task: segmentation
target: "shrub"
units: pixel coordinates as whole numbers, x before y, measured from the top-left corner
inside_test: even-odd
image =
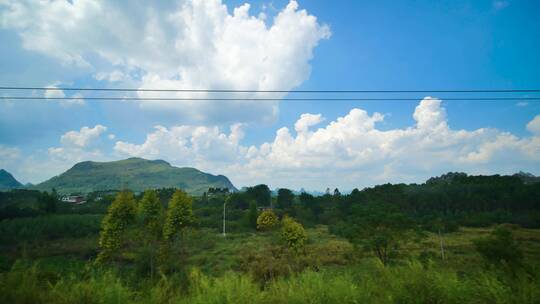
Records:
[[[257,229],[260,230],[269,230],[275,227],[278,223],[278,219],[274,212],[272,210],[268,209],[261,213],[257,219]]]
[[[304,250],[304,244],[307,239],[307,235],[302,225],[291,218],[287,216],[285,216],[282,221],[282,229],[281,233],[282,237],[286,243],[288,248],[297,253]]]
[[[496,265],[505,264],[513,268],[522,264],[523,254],[520,245],[514,238],[511,230],[504,227],[498,226],[488,237],[475,240],[474,243],[476,249],[488,264]]]

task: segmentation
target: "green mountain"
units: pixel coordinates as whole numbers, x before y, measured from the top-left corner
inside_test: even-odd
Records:
[[[0,169],[0,191],[8,190],[16,188],[21,188],[24,186],[14,178],[10,173],[3,169]]]
[[[222,175],[217,176],[202,172],[194,168],[185,167],[181,168],[175,167],[162,160],[148,160],[140,158],[131,158],[123,160],[106,162],[99,162],[87,161],[78,163],[65,172],[30,188],[33,189],[49,191],[54,188],[61,194],[80,193],[86,193],[94,191],[129,189],[133,191],[143,191],[147,189],[177,187],[191,194],[201,194],[211,187],[228,188],[232,190],[236,190],[228,178]]]

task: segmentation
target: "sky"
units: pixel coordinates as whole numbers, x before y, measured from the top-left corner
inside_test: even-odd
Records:
[[[540,89],[540,25],[538,1],[259,1],[189,0],[151,2],[74,0],[70,1],[22,1],[0,0],[0,86],[76,88],[124,88],[270,90],[431,90],[489,89]],[[419,183],[452,170],[474,174],[509,174],[523,170],[540,176],[540,102],[518,98],[540,97],[539,93],[512,94],[517,100],[494,102],[465,100],[456,102],[447,98],[508,96],[503,94],[413,93],[391,95],[412,101],[348,101],[330,100],[307,102],[273,101],[106,101],[84,100],[90,97],[279,97],[359,97],[355,95],[279,93],[166,93],[160,92],[16,91],[0,90],[0,96],[80,97],[76,100],[0,100],[0,165],[24,183],[38,183],[67,170],[76,163],[84,160],[107,161],[135,157],[165,160],[176,166],[191,166],[210,173],[227,175],[236,187],[265,183],[272,187],[318,190],[337,187],[346,190],[390,182]],[[382,94],[366,94],[362,98],[390,97]]]

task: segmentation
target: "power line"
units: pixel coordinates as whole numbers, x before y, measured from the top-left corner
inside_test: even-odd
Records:
[[[49,97],[15,96],[0,96],[0,100],[75,100],[117,101],[418,101],[423,98],[330,98],[332,97],[324,98],[247,98],[164,98],[158,97],[154,98],[134,97]],[[432,99],[439,99],[445,101],[536,101],[540,100],[540,97],[476,97],[466,98],[438,97]]]
[[[473,89],[451,90],[247,90],[225,89],[159,89],[137,88],[87,88],[43,87],[20,87],[0,86],[0,90],[29,90],[52,91],[106,91],[129,92],[179,92],[202,93],[536,93],[540,92],[540,89]]]

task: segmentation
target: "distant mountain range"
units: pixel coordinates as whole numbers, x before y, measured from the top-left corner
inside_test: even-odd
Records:
[[[24,186],[14,178],[10,173],[3,169],[0,169],[0,191],[8,190],[17,188],[21,188]]]
[[[131,158],[123,160],[106,162],[85,161],[75,164],[72,168],[63,173],[37,185],[28,184],[23,185],[4,169],[0,169],[0,191],[21,188],[45,191],[51,191],[54,187],[60,194],[87,193],[94,191],[119,190],[124,188],[139,192],[147,189],[166,188],[180,188],[191,194],[201,194],[211,188],[226,188],[237,191],[235,187],[226,176],[209,174],[190,167],[175,167],[163,160],[148,160],[140,158]],[[464,173],[450,172],[441,176],[428,179],[425,183],[448,183],[457,178],[468,176]],[[520,178],[526,184],[540,182],[540,178],[530,173],[520,172],[513,175]],[[307,191],[312,194],[321,195],[325,193],[317,191]],[[306,192],[302,188],[294,193]],[[350,191],[344,191],[344,195]]]
[[[149,189],[174,187],[182,189],[191,194],[200,194],[212,187],[227,188],[231,190],[237,190],[228,178],[222,175],[214,175],[202,172],[194,168],[185,167],[181,168],[172,166],[164,160],[148,160],[140,158],[131,158],[123,160],[106,162],[85,161],[75,164],[72,168],[63,173],[37,185],[31,185],[24,188],[45,191],[51,191],[54,187],[60,194],[81,193],[88,193],[94,191],[116,190],[125,188],[134,191],[142,191]],[[0,177],[0,185],[6,185],[3,190],[24,187],[7,172],[2,169]]]

